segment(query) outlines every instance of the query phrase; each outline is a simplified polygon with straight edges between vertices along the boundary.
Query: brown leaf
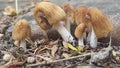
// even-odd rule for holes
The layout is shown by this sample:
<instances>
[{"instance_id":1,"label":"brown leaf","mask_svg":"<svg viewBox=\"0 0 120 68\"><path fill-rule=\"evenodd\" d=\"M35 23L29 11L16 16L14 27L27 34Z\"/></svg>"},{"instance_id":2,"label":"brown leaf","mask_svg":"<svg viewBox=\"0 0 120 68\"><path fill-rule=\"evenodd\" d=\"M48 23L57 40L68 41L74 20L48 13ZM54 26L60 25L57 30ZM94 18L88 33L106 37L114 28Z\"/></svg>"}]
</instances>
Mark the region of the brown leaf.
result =
<instances>
[{"instance_id":1,"label":"brown leaf","mask_svg":"<svg viewBox=\"0 0 120 68\"><path fill-rule=\"evenodd\" d=\"M51 49L51 54L54 58L55 56L55 54L58 49L58 45L54 45Z\"/></svg>"},{"instance_id":2,"label":"brown leaf","mask_svg":"<svg viewBox=\"0 0 120 68\"><path fill-rule=\"evenodd\" d=\"M35 49L34 54L37 54L35 55L42 53L40 52L48 48L45 46L45 47L41 48L41 47Z\"/></svg>"},{"instance_id":3,"label":"brown leaf","mask_svg":"<svg viewBox=\"0 0 120 68\"><path fill-rule=\"evenodd\" d=\"M54 61L50 58L39 55L37 55L35 56L43 59L43 60L51 62L52 61Z\"/></svg>"}]
</instances>

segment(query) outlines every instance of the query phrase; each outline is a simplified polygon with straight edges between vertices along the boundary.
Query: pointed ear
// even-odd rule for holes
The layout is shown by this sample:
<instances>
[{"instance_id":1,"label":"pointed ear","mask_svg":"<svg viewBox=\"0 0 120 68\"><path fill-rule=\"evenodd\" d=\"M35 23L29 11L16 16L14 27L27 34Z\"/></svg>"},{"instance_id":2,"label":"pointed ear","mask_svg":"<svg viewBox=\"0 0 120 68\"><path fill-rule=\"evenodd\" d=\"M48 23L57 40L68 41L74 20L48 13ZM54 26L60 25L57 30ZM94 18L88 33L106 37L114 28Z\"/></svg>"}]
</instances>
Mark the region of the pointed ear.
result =
<instances>
[{"instance_id":1,"label":"pointed ear","mask_svg":"<svg viewBox=\"0 0 120 68\"><path fill-rule=\"evenodd\" d=\"M99 9L95 7L91 7L90 9L89 7L88 14L90 17L91 23L95 32L95 33L97 37L98 38L105 37L109 34L108 33L112 31L112 25L110 20L105 13L104 13Z\"/></svg>"}]
</instances>

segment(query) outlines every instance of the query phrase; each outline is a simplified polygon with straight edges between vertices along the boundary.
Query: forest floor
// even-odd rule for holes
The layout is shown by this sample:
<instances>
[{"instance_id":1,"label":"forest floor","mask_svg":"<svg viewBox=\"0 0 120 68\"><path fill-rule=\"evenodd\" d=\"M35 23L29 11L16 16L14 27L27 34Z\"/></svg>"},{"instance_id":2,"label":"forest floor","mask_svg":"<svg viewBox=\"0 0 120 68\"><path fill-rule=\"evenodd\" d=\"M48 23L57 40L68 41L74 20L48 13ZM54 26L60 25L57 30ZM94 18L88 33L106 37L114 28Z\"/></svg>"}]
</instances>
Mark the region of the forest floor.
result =
<instances>
[{"instance_id":1,"label":"forest floor","mask_svg":"<svg viewBox=\"0 0 120 68\"><path fill-rule=\"evenodd\" d=\"M89 47L89 43L86 43L86 46L83 48L78 49L77 46L74 47L81 51L77 52L76 50L69 48L70 44L63 41L55 30L56 29L51 29L48 31L48 35L49 39L46 39L40 27L36 22L34 19L33 14L34 5L35 5L32 1L28 0L19 0L18 4L19 6L19 12L18 16L11 17L9 16L3 15L4 8L9 5L15 7L15 6L14 2L10 2L6 0L0 0L0 34L4 35L2 36L4 37L0 37L0 68L120 68L120 45L119 47L120 42L118 41L120 41L119 36L120 38L118 26L118 28L114 28L113 30L118 32L113 32L112 38L108 37L100 40L98 43L98 47L94 49L93 49ZM77 7L79 5L85 5L89 7L94 6L98 7L100 9L104 12L110 17L111 21L117 23L117 24L112 23L114 27L120 23L120 1L118 0L50 0L50 1L59 5L63 5L64 3L68 3L72 5L73 7ZM32 30L32 36L31 38L32 42L27 41L27 51L25 52L20 48L15 46L14 44L14 40L12 38L12 33L14 24L20 19L24 19L28 20ZM9 54L12 55L13 59L12 60L11 59L9 64L5 64L9 62L10 61L6 61L2 58L5 54ZM31 57L35 59L36 60L32 63L29 63L30 59L28 62L28 57ZM38 1L39 0L35 1L38 2Z\"/></svg>"}]
</instances>

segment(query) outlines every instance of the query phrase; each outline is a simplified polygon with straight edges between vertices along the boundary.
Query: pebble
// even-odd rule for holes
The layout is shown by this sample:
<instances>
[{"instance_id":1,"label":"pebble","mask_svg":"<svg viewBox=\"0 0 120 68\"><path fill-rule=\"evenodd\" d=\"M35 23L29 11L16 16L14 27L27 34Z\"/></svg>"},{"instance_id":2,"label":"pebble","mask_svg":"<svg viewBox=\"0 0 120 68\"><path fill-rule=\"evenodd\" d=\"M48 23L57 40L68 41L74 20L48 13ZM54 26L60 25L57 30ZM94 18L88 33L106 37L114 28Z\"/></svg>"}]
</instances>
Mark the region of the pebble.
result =
<instances>
[{"instance_id":1,"label":"pebble","mask_svg":"<svg viewBox=\"0 0 120 68\"><path fill-rule=\"evenodd\" d=\"M28 57L27 59L27 63L34 63L35 62L35 58L33 57Z\"/></svg>"},{"instance_id":2,"label":"pebble","mask_svg":"<svg viewBox=\"0 0 120 68\"><path fill-rule=\"evenodd\" d=\"M3 59L3 60L8 61L10 60L11 56L10 54L4 54Z\"/></svg>"},{"instance_id":3,"label":"pebble","mask_svg":"<svg viewBox=\"0 0 120 68\"><path fill-rule=\"evenodd\" d=\"M4 34L0 34L0 40L4 38Z\"/></svg>"}]
</instances>

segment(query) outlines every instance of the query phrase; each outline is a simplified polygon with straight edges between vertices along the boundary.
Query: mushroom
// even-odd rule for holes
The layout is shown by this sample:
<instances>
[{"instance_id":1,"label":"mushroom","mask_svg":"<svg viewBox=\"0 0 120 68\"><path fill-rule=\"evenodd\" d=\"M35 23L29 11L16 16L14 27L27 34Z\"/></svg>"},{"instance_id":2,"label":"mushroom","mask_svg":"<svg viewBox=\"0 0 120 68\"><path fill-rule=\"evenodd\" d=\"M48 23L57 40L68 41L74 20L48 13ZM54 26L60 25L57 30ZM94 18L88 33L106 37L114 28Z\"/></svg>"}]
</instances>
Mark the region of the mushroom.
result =
<instances>
[{"instance_id":1,"label":"mushroom","mask_svg":"<svg viewBox=\"0 0 120 68\"><path fill-rule=\"evenodd\" d=\"M31 29L28 22L26 20L22 19L23 20L19 20L14 26L14 28L12 34L12 38L16 41L18 42L19 40L20 46L21 47L26 51L26 43L25 39L29 38L31 35Z\"/></svg>"},{"instance_id":2,"label":"mushroom","mask_svg":"<svg viewBox=\"0 0 120 68\"><path fill-rule=\"evenodd\" d=\"M86 17L88 12L88 8L85 6L80 6L76 8L75 11L75 21L78 26L80 23L88 23L88 21Z\"/></svg>"},{"instance_id":3,"label":"mushroom","mask_svg":"<svg viewBox=\"0 0 120 68\"><path fill-rule=\"evenodd\" d=\"M4 38L4 34L1 34L0 32L0 41Z\"/></svg>"},{"instance_id":4,"label":"mushroom","mask_svg":"<svg viewBox=\"0 0 120 68\"><path fill-rule=\"evenodd\" d=\"M100 38L107 37L108 35L112 30L112 26L111 22L107 16L99 9L95 7L90 7L92 8L89 8L88 12L88 16L90 16L90 19L92 26L91 36L90 41L90 45L92 48L96 48L97 46L97 39Z\"/></svg>"},{"instance_id":5,"label":"mushroom","mask_svg":"<svg viewBox=\"0 0 120 68\"><path fill-rule=\"evenodd\" d=\"M72 42L73 43L74 42L74 38L73 37L70 33L71 32L67 32L69 31L64 27L62 23L64 23L66 16L66 14L62 8L52 3L48 2L41 2L37 4L34 9L34 15L35 19L40 26L42 25L40 24L42 20L43 22L41 23L44 23L46 25L54 26L52 27L55 28L59 33L63 39L64 41L68 42ZM49 22L45 22L44 19L47 20ZM38 13L40 13L40 15L38 18ZM44 18L43 20L42 17ZM47 26L46 28L48 28Z\"/></svg>"},{"instance_id":6,"label":"mushroom","mask_svg":"<svg viewBox=\"0 0 120 68\"><path fill-rule=\"evenodd\" d=\"M80 46L84 46L83 37L84 32L85 34L85 30L86 26L85 23L80 23L82 24L79 24L76 28L74 33L75 35L78 39L78 45Z\"/></svg>"},{"instance_id":7,"label":"mushroom","mask_svg":"<svg viewBox=\"0 0 120 68\"><path fill-rule=\"evenodd\" d=\"M6 12L3 12L4 15L13 16L17 15L16 14L16 10L11 6L7 6L4 10Z\"/></svg>"},{"instance_id":8,"label":"mushroom","mask_svg":"<svg viewBox=\"0 0 120 68\"><path fill-rule=\"evenodd\" d=\"M65 25L66 29L70 32L70 24L73 23L74 23L74 8L69 4L64 4L62 7L66 13L67 14L67 18L65 19L67 19Z\"/></svg>"},{"instance_id":9,"label":"mushroom","mask_svg":"<svg viewBox=\"0 0 120 68\"><path fill-rule=\"evenodd\" d=\"M17 15L18 13L18 0L15 0L15 5Z\"/></svg>"},{"instance_id":10,"label":"mushroom","mask_svg":"<svg viewBox=\"0 0 120 68\"><path fill-rule=\"evenodd\" d=\"M80 6L76 8L74 13L75 17L75 22L77 25L75 32L75 35L78 39L78 45L84 45L83 40L83 38L87 39L86 38L90 39L88 38L90 35L90 33L89 33L91 29L91 24L88 18L87 19L88 8L89 7L87 7L83 5L84 6ZM88 33L88 37L86 37L86 33ZM82 30L81 31L81 29L82 29ZM81 35L81 33L82 33L82 34ZM78 35L79 35L79 36L78 37Z\"/></svg>"}]
</instances>

